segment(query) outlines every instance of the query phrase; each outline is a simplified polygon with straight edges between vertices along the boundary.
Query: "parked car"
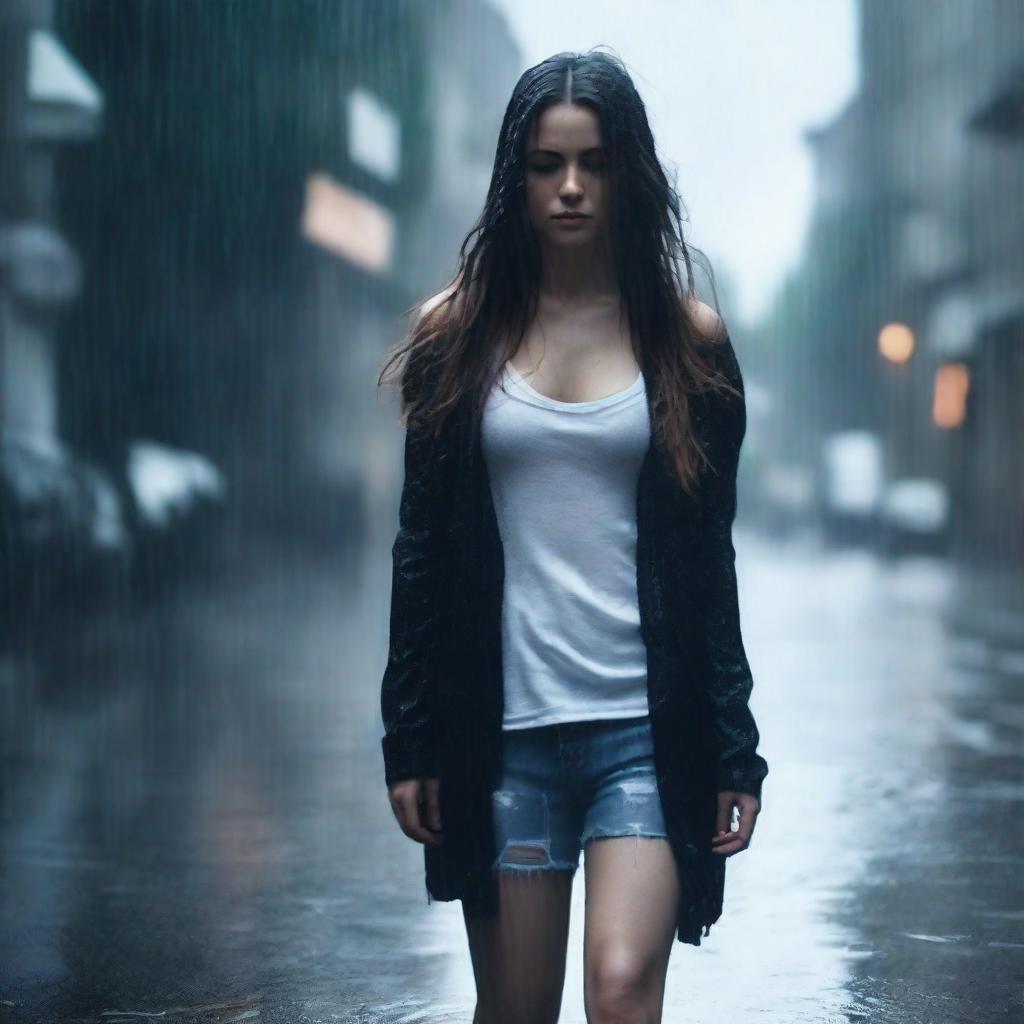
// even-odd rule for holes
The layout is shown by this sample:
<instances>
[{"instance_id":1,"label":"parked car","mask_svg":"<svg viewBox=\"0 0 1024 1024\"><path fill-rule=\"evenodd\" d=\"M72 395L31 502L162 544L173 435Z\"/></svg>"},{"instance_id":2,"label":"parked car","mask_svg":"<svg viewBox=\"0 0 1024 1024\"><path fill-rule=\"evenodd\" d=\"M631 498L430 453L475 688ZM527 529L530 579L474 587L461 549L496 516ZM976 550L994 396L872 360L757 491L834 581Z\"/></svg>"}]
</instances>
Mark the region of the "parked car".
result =
<instances>
[{"instance_id":1,"label":"parked car","mask_svg":"<svg viewBox=\"0 0 1024 1024\"><path fill-rule=\"evenodd\" d=\"M106 600L159 591L218 548L209 542L220 522L227 489L223 473L204 456L148 441L131 442L123 464L102 467L75 454L57 439L6 430L0 436L0 582L0 624L10 628L10 635L0 635L0 648L27 628L51 626L61 609L72 614Z\"/></svg>"},{"instance_id":2,"label":"parked car","mask_svg":"<svg viewBox=\"0 0 1024 1024\"><path fill-rule=\"evenodd\" d=\"M818 506L825 537L834 542L858 542L871 541L876 533L884 485L884 464L882 441L875 433L863 430L837 432L829 435L822 442L820 463L818 469Z\"/></svg>"},{"instance_id":3,"label":"parked car","mask_svg":"<svg viewBox=\"0 0 1024 1024\"><path fill-rule=\"evenodd\" d=\"M126 582L132 551L132 540L117 489L110 476L99 467L73 454L57 440L6 430L0 437L0 561L5 571L0 576L0 618L13 627L44 618L53 607L117 590Z\"/></svg>"},{"instance_id":4,"label":"parked car","mask_svg":"<svg viewBox=\"0 0 1024 1024\"><path fill-rule=\"evenodd\" d=\"M941 481L927 478L907 478L891 482L885 489L880 506L880 547L884 553L919 552L941 553L946 550L949 540L950 515L948 490Z\"/></svg>"},{"instance_id":5,"label":"parked car","mask_svg":"<svg viewBox=\"0 0 1024 1024\"><path fill-rule=\"evenodd\" d=\"M180 577L183 570L205 563L218 547L212 541L223 520L222 513L228 490L225 475L210 459L198 453L180 450L149 440L136 440L129 445L125 467L125 485L136 550L133 578L139 591L153 593Z\"/></svg>"}]
</instances>

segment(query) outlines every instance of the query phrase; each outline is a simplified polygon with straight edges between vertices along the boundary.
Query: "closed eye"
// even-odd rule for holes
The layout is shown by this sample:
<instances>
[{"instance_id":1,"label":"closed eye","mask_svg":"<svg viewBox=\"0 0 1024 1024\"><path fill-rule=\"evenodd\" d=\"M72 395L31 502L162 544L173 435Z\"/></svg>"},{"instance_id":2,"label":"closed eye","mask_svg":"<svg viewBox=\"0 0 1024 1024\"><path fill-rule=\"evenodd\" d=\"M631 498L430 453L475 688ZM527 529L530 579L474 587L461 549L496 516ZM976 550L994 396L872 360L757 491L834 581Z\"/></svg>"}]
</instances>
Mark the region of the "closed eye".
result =
<instances>
[{"instance_id":1,"label":"closed eye","mask_svg":"<svg viewBox=\"0 0 1024 1024\"><path fill-rule=\"evenodd\" d=\"M545 174L552 173L561 167L561 163L547 163L543 164L533 164L530 168L534 173ZM595 173L603 171L607 168L607 163L603 160L595 160L586 162L584 169Z\"/></svg>"}]
</instances>

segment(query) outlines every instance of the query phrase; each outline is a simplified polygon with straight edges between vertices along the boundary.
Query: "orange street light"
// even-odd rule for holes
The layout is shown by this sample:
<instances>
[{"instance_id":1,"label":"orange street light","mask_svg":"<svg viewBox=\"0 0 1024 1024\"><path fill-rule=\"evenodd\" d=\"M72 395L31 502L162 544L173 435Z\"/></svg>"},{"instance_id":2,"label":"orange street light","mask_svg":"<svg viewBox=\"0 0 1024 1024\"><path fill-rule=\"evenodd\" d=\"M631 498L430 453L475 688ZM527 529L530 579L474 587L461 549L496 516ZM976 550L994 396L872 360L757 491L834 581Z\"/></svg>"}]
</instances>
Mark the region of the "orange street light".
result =
<instances>
[{"instance_id":1,"label":"orange street light","mask_svg":"<svg viewBox=\"0 0 1024 1024\"><path fill-rule=\"evenodd\" d=\"M910 327L903 323L893 322L882 327L878 335L878 348L881 355L892 363L904 363L908 361L914 349L915 339L914 334Z\"/></svg>"},{"instance_id":2,"label":"orange street light","mask_svg":"<svg viewBox=\"0 0 1024 1024\"><path fill-rule=\"evenodd\" d=\"M970 380L969 369L962 363L946 363L938 367L935 376L932 418L935 425L943 429L952 429L960 426L964 420Z\"/></svg>"}]
</instances>

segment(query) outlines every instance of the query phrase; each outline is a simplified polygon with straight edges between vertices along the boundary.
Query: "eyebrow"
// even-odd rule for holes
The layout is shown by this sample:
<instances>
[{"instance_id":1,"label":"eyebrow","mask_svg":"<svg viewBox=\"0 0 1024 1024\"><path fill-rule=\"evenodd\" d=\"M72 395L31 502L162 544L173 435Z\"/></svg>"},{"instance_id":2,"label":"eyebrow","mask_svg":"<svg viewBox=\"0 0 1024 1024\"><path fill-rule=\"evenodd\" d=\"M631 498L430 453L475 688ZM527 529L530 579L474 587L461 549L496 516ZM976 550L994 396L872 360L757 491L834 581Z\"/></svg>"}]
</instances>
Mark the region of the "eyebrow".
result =
<instances>
[{"instance_id":1,"label":"eyebrow","mask_svg":"<svg viewBox=\"0 0 1024 1024\"><path fill-rule=\"evenodd\" d=\"M544 155L561 156L563 155L560 151L536 148L528 151L528 155ZM583 151L583 155L595 153L607 153L607 146L603 146L591 147Z\"/></svg>"}]
</instances>

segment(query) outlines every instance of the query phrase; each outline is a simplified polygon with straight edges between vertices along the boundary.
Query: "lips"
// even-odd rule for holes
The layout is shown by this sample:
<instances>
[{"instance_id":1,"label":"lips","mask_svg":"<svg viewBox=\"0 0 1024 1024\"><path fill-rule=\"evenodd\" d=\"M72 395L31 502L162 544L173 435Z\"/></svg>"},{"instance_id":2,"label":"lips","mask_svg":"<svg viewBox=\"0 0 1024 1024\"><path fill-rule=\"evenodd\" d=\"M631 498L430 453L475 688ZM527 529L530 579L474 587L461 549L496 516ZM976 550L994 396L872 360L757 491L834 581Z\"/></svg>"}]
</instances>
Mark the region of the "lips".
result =
<instances>
[{"instance_id":1,"label":"lips","mask_svg":"<svg viewBox=\"0 0 1024 1024\"><path fill-rule=\"evenodd\" d=\"M558 214L554 215L554 219L578 220L587 219L587 215L579 214Z\"/></svg>"}]
</instances>

